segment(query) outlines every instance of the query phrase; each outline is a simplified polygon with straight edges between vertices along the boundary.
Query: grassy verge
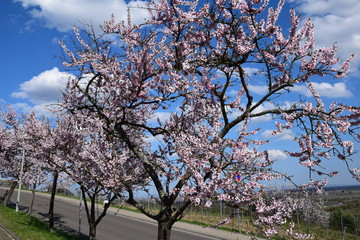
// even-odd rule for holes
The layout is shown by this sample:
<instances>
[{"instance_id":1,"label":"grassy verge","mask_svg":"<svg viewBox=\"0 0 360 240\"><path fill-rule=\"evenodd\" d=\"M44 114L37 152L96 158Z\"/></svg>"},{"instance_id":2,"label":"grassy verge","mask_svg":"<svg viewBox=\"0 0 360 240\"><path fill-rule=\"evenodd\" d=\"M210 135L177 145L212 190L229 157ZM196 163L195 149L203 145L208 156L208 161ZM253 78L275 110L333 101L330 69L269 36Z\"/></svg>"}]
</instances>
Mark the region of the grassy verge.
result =
<instances>
[{"instance_id":1,"label":"grassy verge","mask_svg":"<svg viewBox=\"0 0 360 240\"><path fill-rule=\"evenodd\" d=\"M56 230L50 232L48 228L47 224L36 218L20 212L16 214L14 209L10 208L5 208L2 206L0 206L0 222L16 235L19 239L24 240L76 240L77 237L69 235L60 231Z\"/></svg>"}]
</instances>

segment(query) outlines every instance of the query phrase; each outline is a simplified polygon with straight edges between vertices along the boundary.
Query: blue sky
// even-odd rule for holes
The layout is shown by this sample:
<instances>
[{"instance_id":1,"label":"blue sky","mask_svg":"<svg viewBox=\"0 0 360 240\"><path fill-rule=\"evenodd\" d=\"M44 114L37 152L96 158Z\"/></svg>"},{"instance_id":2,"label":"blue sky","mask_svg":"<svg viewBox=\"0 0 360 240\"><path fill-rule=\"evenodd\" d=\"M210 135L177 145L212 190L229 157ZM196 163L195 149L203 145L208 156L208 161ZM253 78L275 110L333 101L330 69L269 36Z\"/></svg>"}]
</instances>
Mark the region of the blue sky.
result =
<instances>
[{"instance_id":1,"label":"blue sky","mask_svg":"<svg viewBox=\"0 0 360 240\"><path fill-rule=\"evenodd\" d=\"M67 78L61 63L61 50L58 44L58 40L66 40L72 37L72 26L84 23L91 23L96 27L104 20L108 20L113 12L117 19L125 19L127 6L145 6L142 1L104 0L0 0L0 29L1 33L0 42L1 63L0 65L1 75L0 79L1 83L0 100L3 105L10 105L18 110L27 112L34 111L41 114L46 114L45 106L58 101L60 94L59 89L63 88ZM311 17L315 23L316 31L317 46L329 46L334 42L339 43L339 57L345 59L352 53L358 54L357 58L353 61L352 72L346 79L336 80L331 79L325 83L325 79L318 82L316 87L322 97L327 101L336 101L359 106L360 98L359 92L360 88L359 74L360 66L360 1L356 0L288 0L283 11L286 17L282 17L280 21L287 21L288 9L295 8L302 18ZM284 134L274 141L272 154L280 159L285 159L282 147L289 136ZM342 175L331 180L329 184L341 184L356 183L347 175ZM147 16L146 11L138 8L132 8L134 22L140 22ZM249 88L255 93L262 93L262 86L253 85ZM307 93L303 88L297 87L296 92L306 97ZM284 168L292 169L296 162L284 165ZM268 133L265 128L262 134L265 138ZM330 166L334 169L340 168L337 164ZM277 0L270 0L271 4L277 4ZM167 113L159 113L159 116L167 116ZM353 167L360 167L358 161Z\"/></svg>"}]
</instances>

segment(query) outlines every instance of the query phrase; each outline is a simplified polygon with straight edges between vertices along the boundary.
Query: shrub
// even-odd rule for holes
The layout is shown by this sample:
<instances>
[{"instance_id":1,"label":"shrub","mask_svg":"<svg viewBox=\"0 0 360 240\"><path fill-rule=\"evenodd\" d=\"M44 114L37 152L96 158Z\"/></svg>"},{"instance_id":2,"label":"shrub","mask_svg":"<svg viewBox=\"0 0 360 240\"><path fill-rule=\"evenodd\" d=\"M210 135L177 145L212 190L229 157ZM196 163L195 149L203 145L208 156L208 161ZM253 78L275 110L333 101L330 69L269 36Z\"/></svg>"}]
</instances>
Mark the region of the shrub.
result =
<instances>
[{"instance_id":1,"label":"shrub","mask_svg":"<svg viewBox=\"0 0 360 240\"><path fill-rule=\"evenodd\" d=\"M337 207L334 212L331 213L330 220L330 226L332 229L337 230L343 231L343 228L346 227L346 232L356 233L355 232L356 227L355 224L355 217L349 212L345 211L339 207Z\"/></svg>"}]
</instances>

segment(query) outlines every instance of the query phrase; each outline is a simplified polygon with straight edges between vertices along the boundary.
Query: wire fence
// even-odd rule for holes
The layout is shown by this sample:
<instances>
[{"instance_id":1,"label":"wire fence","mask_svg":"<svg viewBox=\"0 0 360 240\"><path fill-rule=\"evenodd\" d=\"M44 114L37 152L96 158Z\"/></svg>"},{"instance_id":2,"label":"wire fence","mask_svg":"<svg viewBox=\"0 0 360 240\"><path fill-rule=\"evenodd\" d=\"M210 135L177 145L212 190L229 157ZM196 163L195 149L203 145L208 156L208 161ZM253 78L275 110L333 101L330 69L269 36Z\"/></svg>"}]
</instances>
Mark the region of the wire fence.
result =
<instances>
[{"instance_id":1,"label":"wire fence","mask_svg":"<svg viewBox=\"0 0 360 240\"><path fill-rule=\"evenodd\" d=\"M253 224L255 220L255 209L250 206L242 206L242 208L233 208L220 201L213 201L211 207L197 206L193 205L189 207L183 219L185 221L199 224L210 227L225 228L229 230L246 234L249 233L254 233L258 230ZM293 231L296 232L315 235L317 239L332 239L337 240L341 239L354 240L360 240L360 219L345 211L340 210L338 211L334 211L330 214L329 223L325 225L321 225L315 221L310 220L300 214L296 214L290 221L294 223ZM159 211L160 205L154 199L144 199L139 200L142 204L155 213ZM285 227L277 229L285 240L286 238L285 228L290 225L285 225ZM174 207L181 206L182 202L180 201L175 203Z\"/></svg>"}]
</instances>

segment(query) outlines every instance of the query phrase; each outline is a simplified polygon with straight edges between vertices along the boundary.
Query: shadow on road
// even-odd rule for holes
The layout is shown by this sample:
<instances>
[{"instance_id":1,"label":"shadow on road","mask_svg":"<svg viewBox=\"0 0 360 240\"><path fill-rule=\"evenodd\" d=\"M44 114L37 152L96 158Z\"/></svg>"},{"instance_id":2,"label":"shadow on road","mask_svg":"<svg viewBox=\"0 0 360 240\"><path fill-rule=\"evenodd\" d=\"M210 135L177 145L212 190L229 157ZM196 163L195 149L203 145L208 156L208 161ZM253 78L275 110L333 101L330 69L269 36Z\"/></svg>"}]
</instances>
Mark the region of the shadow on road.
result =
<instances>
[{"instance_id":1,"label":"shadow on road","mask_svg":"<svg viewBox=\"0 0 360 240\"><path fill-rule=\"evenodd\" d=\"M61 231L71 235L75 236L80 240L88 240L89 238L88 236L82 233L80 233L76 230L67 226L66 226L62 224L58 226L57 229L61 230Z\"/></svg>"},{"instance_id":2,"label":"shadow on road","mask_svg":"<svg viewBox=\"0 0 360 240\"><path fill-rule=\"evenodd\" d=\"M63 232L76 237L80 240L89 240L88 236L70 227L66 226L66 222L62 220L65 217L60 214L54 214L54 221L56 228L57 229ZM46 213L33 210L31 215L37 218L41 221L47 223L48 221L48 214ZM30 209L27 207L19 206L19 210L23 212L23 213L27 213ZM8 207L15 209L17 204L11 201L8 203Z\"/></svg>"},{"instance_id":3,"label":"shadow on road","mask_svg":"<svg viewBox=\"0 0 360 240\"><path fill-rule=\"evenodd\" d=\"M62 220L64 217L63 215L54 213L54 222L57 229L70 235L76 236L79 240L87 240L88 238L88 236L82 233L80 233L76 230L70 227L66 226L66 222ZM35 213L38 218L40 218L40 220L44 222L48 222L48 217L47 213L38 212L33 212L33 214Z\"/></svg>"}]
</instances>

